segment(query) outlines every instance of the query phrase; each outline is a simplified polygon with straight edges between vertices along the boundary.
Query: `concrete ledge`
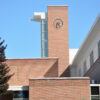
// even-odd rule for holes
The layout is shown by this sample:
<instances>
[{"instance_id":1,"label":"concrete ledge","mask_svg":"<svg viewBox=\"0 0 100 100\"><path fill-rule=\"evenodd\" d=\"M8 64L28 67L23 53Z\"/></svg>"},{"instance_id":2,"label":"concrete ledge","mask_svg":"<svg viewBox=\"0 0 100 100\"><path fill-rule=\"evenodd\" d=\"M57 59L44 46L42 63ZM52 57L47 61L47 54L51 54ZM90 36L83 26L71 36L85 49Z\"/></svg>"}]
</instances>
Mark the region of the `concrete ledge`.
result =
<instances>
[{"instance_id":1,"label":"concrete ledge","mask_svg":"<svg viewBox=\"0 0 100 100\"><path fill-rule=\"evenodd\" d=\"M48 7L68 7L68 5L48 5Z\"/></svg>"},{"instance_id":2,"label":"concrete ledge","mask_svg":"<svg viewBox=\"0 0 100 100\"><path fill-rule=\"evenodd\" d=\"M29 86L9 86L8 90L12 90L10 91L14 90L12 91L19 90L29 90Z\"/></svg>"},{"instance_id":3,"label":"concrete ledge","mask_svg":"<svg viewBox=\"0 0 100 100\"><path fill-rule=\"evenodd\" d=\"M57 57L44 57L42 58L7 58L7 60L49 60L56 59L60 59Z\"/></svg>"},{"instance_id":4,"label":"concrete ledge","mask_svg":"<svg viewBox=\"0 0 100 100\"><path fill-rule=\"evenodd\" d=\"M41 78L31 78L28 80L89 80L91 78L87 77L45 77Z\"/></svg>"}]
</instances>

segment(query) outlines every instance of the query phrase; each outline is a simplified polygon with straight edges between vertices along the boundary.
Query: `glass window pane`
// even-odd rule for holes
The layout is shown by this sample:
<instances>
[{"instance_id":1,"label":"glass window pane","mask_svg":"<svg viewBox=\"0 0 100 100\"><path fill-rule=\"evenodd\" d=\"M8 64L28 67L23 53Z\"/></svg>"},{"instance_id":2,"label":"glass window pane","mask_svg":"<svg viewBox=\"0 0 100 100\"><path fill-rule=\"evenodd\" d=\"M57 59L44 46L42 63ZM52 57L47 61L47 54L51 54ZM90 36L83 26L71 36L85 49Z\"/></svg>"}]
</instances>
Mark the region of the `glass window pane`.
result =
<instances>
[{"instance_id":1,"label":"glass window pane","mask_svg":"<svg viewBox=\"0 0 100 100\"><path fill-rule=\"evenodd\" d=\"M90 66L92 66L92 65L94 62L93 50L90 55Z\"/></svg>"},{"instance_id":2,"label":"glass window pane","mask_svg":"<svg viewBox=\"0 0 100 100\"><path fill-rule=\"evenodd\" d=\"M13 98L29 98L29 91L14 91L13 96Z\"/></svg>"},{"instance_id":3,"label":"glass window pane","mask_svg":"<svg viewBox=\"0 0 100 100\"><path fill-rule=\"evenodd\" d=\"M84 70L83 74L85 74L87 70L86 61L85 61L83 65L83 72Z\"/></svg>"},{"instance_id":4,"label":"glass window pane","mask_svg":"<svg viewBox=\"0 0 100 100\"><path fill-rule=\"evenodd\" d=\"M100 100L99 97L100 96L91 96L91 100Z\"/></svg>"},{"instance_id":5,"label":"glass window pane","mask_svg":"<svg viewBox=\"0 0 100 100\"><path fill-rule=\"evenodd\" d=\"M45 19L46 20L42 20L42 25L41 26L42 30L41 28L42 34L41 32L42 36L42 57L48 57L48 31L47 20Z\"/></svg>"},{"instance_id":6,"label":"glass window pane","mask_svg":"<svg viewBox=\"0 0 100 100\"><path fill-rule=\"evenodd\" d=\"M93 86L95 87L91 87L91 95L99 95L99 87Z\"/></svg>"},{"instance_id":7,"label":"glass window pane","mask_svg":"<svg viewBox=\"0 0 100 100\"><path fill-rule=\"evenodd\" d=\"M29 91L23 91L24 96L22 97L26 98L29 98Z\"/></svg>"}]
</instances>

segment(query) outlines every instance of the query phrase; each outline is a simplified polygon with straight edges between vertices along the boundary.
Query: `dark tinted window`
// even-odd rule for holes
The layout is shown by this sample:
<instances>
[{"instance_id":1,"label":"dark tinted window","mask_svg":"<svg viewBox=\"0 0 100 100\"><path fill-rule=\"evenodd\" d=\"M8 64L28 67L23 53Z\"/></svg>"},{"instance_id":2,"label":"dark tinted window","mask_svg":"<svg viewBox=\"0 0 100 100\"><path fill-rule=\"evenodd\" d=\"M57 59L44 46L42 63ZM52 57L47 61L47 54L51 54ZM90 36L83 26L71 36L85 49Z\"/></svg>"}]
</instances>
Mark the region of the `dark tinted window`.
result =
<instances>
[{"instance_id":1,"label":"dark tinted window","mask_svg":"<svg viewBox=\"0 0 100 100\"><path fill-rule=\"evenodd\" d=\"M13 98L28 98L29 96L29 91L14 91Z\"/></svg>"},{"instance_id":2,"label":"dark tinted window","mask_svg":"<svg viewBox=\"0 0 100 100\"><path fill-rule=\"evenodd\" d=\"M85 74L87 70L86 61L84 61L84 69L83 67L84 71L83 69L84 73Z\"/></svg>"},{"instance_id":3,"label":"dark tinted window","mask_svg":"<svg viewBox=\"0 0 100 100\"><path fill-rule=\"evenodd\" d=\"M99 95L99 87L93 86L95 87L91 87L91 95Z\"/></svg>"}]
</instances>

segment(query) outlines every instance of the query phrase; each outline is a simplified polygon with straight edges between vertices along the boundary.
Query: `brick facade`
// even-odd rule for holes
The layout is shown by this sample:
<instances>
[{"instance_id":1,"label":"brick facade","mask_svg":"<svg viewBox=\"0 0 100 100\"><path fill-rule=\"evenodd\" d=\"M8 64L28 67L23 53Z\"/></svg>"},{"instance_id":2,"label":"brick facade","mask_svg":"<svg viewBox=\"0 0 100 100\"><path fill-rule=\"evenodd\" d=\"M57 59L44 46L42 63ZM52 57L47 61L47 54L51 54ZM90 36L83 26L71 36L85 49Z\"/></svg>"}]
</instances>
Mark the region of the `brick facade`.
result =
<instances>
[{"instance_id":1,"label":"brick facade","mask_svg":"<svg viewBox=\"0 0 100 100\"><path fill-rule=\"evenodd\" d=\"M41 79L30 79L29 84L29 96L30 100L90 100L90 83L88 78L45 78Z\"/></svg>"},{"instance_id":2,"label":"brick facade","mask_svg":"<svg viewBox=\"0 0 100 100\"><path fill-rule=\"evenodd\" d=\"M57 77L58 75L58 58L48 58L46 59L11 59L7 60L7 64L10 68L11 72L10 70L10 73L14 73L14 76L10 79L9 84L9 85L13 86L20 85L24 86L25 85L29 85L29 78L48 77L48 76L51 77Z\"/></svg>"},{"instance_id":3,"label":"brick facade","mask_svg":"<svg viewBox=\"0 0 100 100\"><path fill-rule=\"evenodd\" d=\"M60 75L61 75L69 64L69 38L68 34L69 36L68 29L68 7L66 6L48 6L48 56L51 57L57 57L59 58L58 73ZM56 28L57 26L56 27L57 22L61 24L61 27L60 28Z\"/></svg>"}]
</instances>

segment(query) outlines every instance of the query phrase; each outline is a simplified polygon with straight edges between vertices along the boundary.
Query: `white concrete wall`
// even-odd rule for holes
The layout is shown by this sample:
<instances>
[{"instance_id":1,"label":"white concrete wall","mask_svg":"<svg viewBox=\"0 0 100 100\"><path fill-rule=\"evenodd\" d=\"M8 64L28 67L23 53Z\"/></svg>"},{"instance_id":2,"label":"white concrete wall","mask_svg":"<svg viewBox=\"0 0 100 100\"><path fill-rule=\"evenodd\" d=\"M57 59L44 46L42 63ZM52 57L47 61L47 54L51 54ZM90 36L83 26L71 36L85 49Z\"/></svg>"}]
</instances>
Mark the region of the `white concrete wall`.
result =
<instances>
[{"instance_id":1,"label":"white concrete wall","mask_svg":"<svg viewBox=\"0 0 100 100\"><path fill-rule=\"evenodd\" d=\"M98 58L98 43L100 40L100 19L98 25L97 23L95 27L91 32L90 36L86 41L84 45L84 48L81 48L84 50L81 50L79 56L75 58L77 59L76 62L75 61L73 65L72 63L71 72L71 76L79 76L79 71L81 68L81 76L82 76L86 73L83 73L83 65L85 60L86 60L87 70L90 68L90 54L93 50L94 58L94 63Z\"/></svg>"},{"instance_id":2,"label":"white concrete wall","mask_svg":"<svg viewBox=\"0 0 100 100\"><path fill-rule=\"evenodd\" d=\"M71 48L69 50L69 64L72 64L74 58L78 50L79 49Z\"/></svg>"},{"instance_id":3,"label":"white concrete wall","mask_svg":"<svg viewBox=\"0 0 100 100\"><path fill-rule=\"evenodd\" d=\"M83 65L86 59L87 71L90 67L90 54L93 50L94 58L94 63L98 58L98 42L100 39L100 33L99 36L94 39L92 44L90 45L89 46L86 50L84 54L83 56L82 54L82 57L79 61L78 65L77 66L77 70L78 72L81 66L81 73L82 71L81 76L82 76L86 73L83 73L83 69L84 65ZM98 37L99 37L99 38L98 39Z\"/></svg>"}]
</instances>

